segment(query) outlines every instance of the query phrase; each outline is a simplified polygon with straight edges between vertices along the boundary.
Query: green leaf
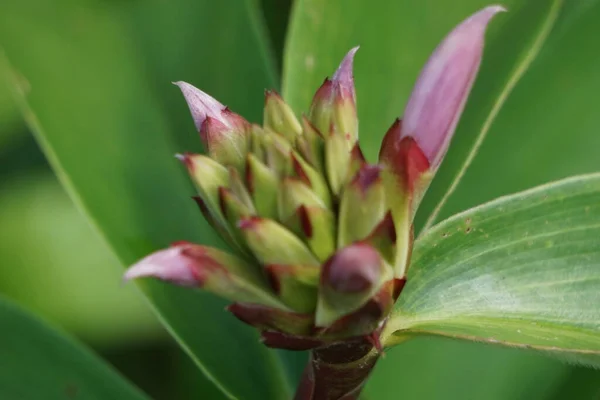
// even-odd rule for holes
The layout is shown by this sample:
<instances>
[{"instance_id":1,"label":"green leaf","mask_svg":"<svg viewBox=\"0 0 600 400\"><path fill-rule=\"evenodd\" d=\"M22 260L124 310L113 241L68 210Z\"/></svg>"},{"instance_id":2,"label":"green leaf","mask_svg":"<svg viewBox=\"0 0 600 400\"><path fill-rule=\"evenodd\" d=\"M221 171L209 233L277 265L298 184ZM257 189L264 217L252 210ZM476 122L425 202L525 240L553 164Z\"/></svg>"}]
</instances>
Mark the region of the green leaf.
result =
<instances>
[{"instance_id":1,"label":"green leaf","mask_svg":"<svg viewBox=\"0 0 600 400\"><path fill-rule=\"evenodd\" d=\"M95 345L107 346L151 340L164 335L161 327L133 286L124 288L119 285L121 272L118 262L81 214L76 209L51 172L31 173L20 173L10 179L3 179L0 189L0 293L48 319L55 321L64 329Z\"/></svg>"},{"instance_id":2,"label":"green leaf","mask_svg":"<svg viewBox=\"0 0 600 400\"><path fill-rule=\"evenodd\" d=\"M155 96L152 69L146 66L148 56L130 34L136 27L117 3L61 1L33 6L27 2L10 2L0 17L0 42L11 65L9 78L22 112L38 139L57 174L78 206L85 211L125 266L177 239L216 245L216 239L190 198L194 191L185 170L172 156L178 151L195 150L180 146L198 140L190 116L186 115L186 129L176 129ZM258 341L256 333L225 312L223 302L209 295L154 282L140 285L169 330L211 381L229 398L278 399L287 397L289 389L275 353L264 348ZM186 16L185 21L194 24L193 38L197 41L213 40L216 30L224 31L231 42L225 50L203 58L206 63L214 63L213 76L203 78L222 83L222 90L244 86L248 81L261 86L270 83L261 51L238 53L231 49L252 49L261 47L245 9L228 6L219 2L202 2L204 12ZM263 93L249 95L243 90L238 93L245 98L236 111L246 115L261 109ZM183 12L171 3L139 3L140 13L159 5ZM170 59L198 51L191 46L161 60L168 65ZM177 12L163 14L177 29ZM176 98L177 109L185 110L186 106L180 94ZM183 78L196 83L193 76L171 76L169 80ZM159 27L164 23L159 12L156 16ZM159 49L169 48L170 43L159 43ZM167 80L162 85L178 92ZM219 98L219 89L213 86L212 94ZM123 6L132 7L134 3L126 2Z\"/></svg>"},{"instance_id":3,"label":"green leaf","mask_svg":"<svg viewBox=\"0 0 600 400\"><path fill-rule=\"evenodd\" d=\"M569 398L581 400L590 400L595 397L582 395L578 390L571 391L567 397L551 397L570 376L570 370L584 369L570 367L560 362L536 353L466 341L459 341L441 337L419 336L386 351L386 356L379 361L366 387L367 399L380 400L422 400L456 399L461 400L533 400L550 399L555 400Z\"/></svg>"},{"instance_id":4,"label":"green leaf","mask_svg":"<svg viewBox=\"0 0 600 400\"><path fill-rule=\"evenodd\" d=\"M88 400L123 399L148 399L141 391L128 383L111 368L89 351L4 299L0 298L0 352L2 356L0 364L0 398L7 399L32 400L42 399L53 400L62 400L68 398L79 398Z\"/></svg>"},{"instance_id":5,"label":"green leaf","mask_svg":"<svg viewBox=\"0 0 600 400\"><path fill-rule=\"evenodd\" d=\"M262 12L264 16L265 24L269 32L269 37L279 68L283 57L283 52L290 12L293 0L255 0L260 2L262 6Z\"/></svg>"},{"instance_id":6,"label":"green leaf","mask_svg":"<svg viewBox=\"0 0 600 400\"><path fill-rule=\"evenodd\" d=\"M386 329L397 341L415 334L432 334L542 351L572 362L593 365L600 365L600 276L600 173L568 179L496 200L452 217L426 232L416 244L407 283Z\"/></svg>"}]
</instances>

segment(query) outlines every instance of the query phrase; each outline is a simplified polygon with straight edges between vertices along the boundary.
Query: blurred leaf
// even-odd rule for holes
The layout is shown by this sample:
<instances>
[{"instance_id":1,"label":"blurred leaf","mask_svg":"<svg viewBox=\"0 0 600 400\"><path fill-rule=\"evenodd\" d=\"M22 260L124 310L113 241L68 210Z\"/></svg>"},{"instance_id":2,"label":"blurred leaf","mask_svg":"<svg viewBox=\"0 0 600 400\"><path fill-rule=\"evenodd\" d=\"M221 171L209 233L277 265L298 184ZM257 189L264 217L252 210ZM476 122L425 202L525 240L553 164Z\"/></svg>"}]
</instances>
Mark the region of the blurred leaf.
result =
<instances>
[{"instance_id":1,"label":"blurred leaf","mask_svg":"<svg viewBox=\"0 0 600 400\"><path fill-rule=\"evenodd\" d=\"M589 399L596 399L600 398L600 371L583 367L579 368L574 368L569 375L556 390L555 389L549 398L555 400L560 400L568 398Z\"/></svg>"},{"instance_id":2,"label":"blurred leaf","mask_svg":"<svg viewBox=\"0 0 600 400\"><path fill-rule=\"evenodd\" d=\"M132 287L122 287L118 262L75 207L51 174L47 173L21 174L1 183L0 189L0 292L46 318L57 322L65 329L96 345L106 345L155 338L161 333L155 317Z\"/></svg>"},{"instance_id":3,"label":"blurred leaf","mask_svg":"<svg viewBox=\"0 0 600 400\"><path fill-rule=\"evenodd\" d=\"M0 355L0 398L25 400L79 398L88 400L123 399L147 399L145 395L125 381L114 371L89 351L55 331L22 310L0 298Z\"/></svg>"},{"instance_id":4,"label":"blurred leaf","mask_svg":"<svg viewBox=\"0 0 600 400\"><path fill-rule=\"evenodd\" d=\"M85 210L125 265L178 239L215 244L215 238L189 198L194 192L185 171L171 156L180 149L173 144L185 142L179 137L196 137L189 118L189 128L172 136L173 129L148 83L151 79L137 55L138 49L123 23L127 20L115 4L65 0L61 2L12 2L4 6L0 21L0 41L15 70L10 80L14 87L21 109L60 178L79 207ZM287 396L288 390L278 359L258 342L256 333L223 311L224 303L210 295L149 281L141 285L170 331L209 378L230 398L280 399ZM229 7L223 2L209 2L205 13L195 16L195 23L209 30L196 38L199 42L215 36L215 24L202 24L221 16L220 30L230 36L233 47L260 47L244 7ZM246 57L226 62L213 56L205 59L220 66L218 74L239 79L250 76L242 71L257 71L252 80L268 82L268 77L262 72L263 58L258 50L255 57ZM227 53L236 56L232 46ZM233 84L232 79L220 81ZM186 107L181 98L180 108ZM248 96L242 89L239 95Z\"/></svg>"},{"instance_id":5,"label":"blurred leaf","mask_svg":"<svg viewBox=\"0 0 600 400\"><path fill-rule=\"evenodd\" d=\"M22 122L17 108L8 86L4 81L0 81L0 148L2 148L13 141L17 137L23 134L21 127ZM0 76L5 74L0 64Z\"/></svg>"},{"instance_id":6,"label":"blurred leaf","mask_svg":"<svg viewBox=\"0 0 600 400\"><path fill-rule=\"evenodd\" d=\"M280 69L283 56L284 46L291 8L293 1L291 0L258 0L262 6L262 13L264 17L265 24L269 33L269 38L272 45L273 51L276 56L277 65Z\"/></svg>"},{"instance_id":7,"label":"blurred leaf","mask_svg":"<svg viewBox=\"0 0 600 400\"><path fill-rule=\"evenodd\" d=\"M386 327L398 339L416 334L430 334L538 350L569 361L583 364L600 365L600 274L600 173L572 178L499 199L450 218L424 234L416 243L406 286Z\"/></svg>"},{"instance_id":8,"label":"blurred leaf","mask_svg":"<svg viewBox=\"0 0 600 400\"><path fill-rule=\"evenodd\" d=\"M538 354L519 350L492 346L479 343L453 340L447 338L422 336L417 337L386 351L386 355L378 363L366 389L369 400L446 400L450 399L471 400L526 400L550 398L569 376L569 369L559 362ZM578 397L575 390L562 399L592 400L594 397Z\"/></svg>"}]
</instances>

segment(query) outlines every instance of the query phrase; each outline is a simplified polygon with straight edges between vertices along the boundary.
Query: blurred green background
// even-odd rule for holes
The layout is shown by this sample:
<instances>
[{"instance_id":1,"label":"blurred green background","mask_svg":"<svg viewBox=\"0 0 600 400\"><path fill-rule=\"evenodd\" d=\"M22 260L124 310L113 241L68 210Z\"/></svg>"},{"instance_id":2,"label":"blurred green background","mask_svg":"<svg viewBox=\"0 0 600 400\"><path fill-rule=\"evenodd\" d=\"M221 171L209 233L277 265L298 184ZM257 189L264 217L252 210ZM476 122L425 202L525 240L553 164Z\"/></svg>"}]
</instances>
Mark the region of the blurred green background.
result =
<instances>
[{"instance_id":1,"label":"blurred green background","mask_svg":"<svg viewBox=\"0 0 600 400\"><path fill-rule=\"evenodd\" d=\"M49 135L62 140L52 147L72 156L71 168L95 168L99 173L90 177L88 197L97 194L99 203L111 198L111 167L127 176L138 176L139 192L155 194L164 182L149 169L147 176L127 164L128 157L141 159L162 143L153 132L163 132L173 149L199 151L200 146L181 95L169 82L183 79L205 90L253 121L260 122L263 88L280 89L299 113L323 78L331 73L347 49L360 43L355 72L361 125L361 140L370 158L374 158L386 127L400 114L420 67L445 32L487 1L403 0L295 0L4 0L0 8L0 131L0 292L65 329L91 346L155 399L223 398L200 374L162 327L135 286L121 284L122 265L98 228L98 212L92 225L61 186L30 130L38 120ZM600 56L597 40L600 34L600 5L595 0L574 0L563 3L541 52L505 104L475 162L444 211L444 216L504 194L577 173L600 171L600 112ZM390 351L378 366L365 394L371 399L600 399L600 372L566 365L537 354L434 338L422 338ZM540 0L503 2L512 12L492 25L482 71L448 156L425 201L424 210L431 210L451 180L481 127L481 112L506 79L512 61L520 57L557 2ZM15 87L31 92L33 112L26 124L12 93ZM303 360L302 354L284 357L295 377ZM99 151L92 160L79 144L85 142ZM216 240L196 214L206 242ZM178 167L172 159L143 160L149 164L158 163ZM168 221L168 206L155 218ZM100 172L107 168L106 182ZM107 203L104 214L113 212Z\"/></svg>"}]
</instances>

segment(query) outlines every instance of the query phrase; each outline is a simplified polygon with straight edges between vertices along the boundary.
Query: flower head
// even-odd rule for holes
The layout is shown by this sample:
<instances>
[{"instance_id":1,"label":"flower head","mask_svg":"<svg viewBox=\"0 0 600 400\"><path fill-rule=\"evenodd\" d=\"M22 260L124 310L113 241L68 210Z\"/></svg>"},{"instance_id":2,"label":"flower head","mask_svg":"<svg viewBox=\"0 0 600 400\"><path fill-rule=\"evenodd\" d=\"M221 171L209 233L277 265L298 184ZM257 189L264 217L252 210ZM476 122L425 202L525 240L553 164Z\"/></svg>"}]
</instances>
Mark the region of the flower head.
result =
<instances>
[{"instance_id":1,"label":"flower head","mask_svg":"<svg viewBox=\"0 0 600 400\"><path fill-rule=\"evenodd\" d=\"M235 251L235 255L196 244L180 243L144 258L126 272L126 279L148 277L211 291L234 302L228 309L239 319L258 328L266 345L296 349L307 349L362 336L375 340L404 284L412 246L412 218L422 197L445 154L481 62L485 30L491 18L503 8L494 6L479 11L454 29L435 50L420 75L405 110L404 119L395 121L385 136L380 152L379 164L369 164L363 156L358 143L358 117L352 64L358 47L350 50L331 79L327 79L317 91L308 114L299 119L275 91L266 91L263 126L253 125L205 93L184 82L178 82L208 155L188 154L180 155L198 189L198 196L194 197L204 216Z\"/></svg>"}]
</instances>

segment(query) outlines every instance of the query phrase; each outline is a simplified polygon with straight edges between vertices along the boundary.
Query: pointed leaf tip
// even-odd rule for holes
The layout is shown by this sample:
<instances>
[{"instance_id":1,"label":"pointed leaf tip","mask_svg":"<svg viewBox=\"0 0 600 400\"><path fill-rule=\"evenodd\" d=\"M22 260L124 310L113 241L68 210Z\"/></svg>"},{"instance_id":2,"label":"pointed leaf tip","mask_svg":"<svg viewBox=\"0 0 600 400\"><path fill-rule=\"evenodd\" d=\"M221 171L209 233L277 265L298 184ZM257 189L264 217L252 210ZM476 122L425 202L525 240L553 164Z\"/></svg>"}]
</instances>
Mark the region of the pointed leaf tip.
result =
<instances>
[{"instance_id":1,"label":"pointed leaf tip","mask_svg":"<svg viewBox=\"0 0 600 400\"><path fill-rule=\"evenodd\" d=\"M190 84L182 81L174 82L172 83L179 87L187 103L193 118L197 130L200 131L202 125L208 116L209 117L219 120L221 119L221 111L225 109L226 107L214 98Z\"/></svg>"},{"instance_id":2,"label":"pointed leaf tip","mask_svg":"<svg viewBox=\"0 0 600 400\"><path fill-rule=\"evenodd\" d=\"M494 15L505 10L502 6L489 6L472 15L452 30L438 46L430 57L417 80L405 110L403 123L402 136L413 136L435 170L438 167L445 154L475 79L482 57L485 33L488 24Z\"/></svg>"}]
</instances>

